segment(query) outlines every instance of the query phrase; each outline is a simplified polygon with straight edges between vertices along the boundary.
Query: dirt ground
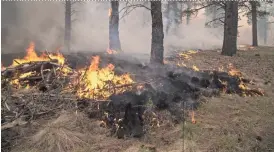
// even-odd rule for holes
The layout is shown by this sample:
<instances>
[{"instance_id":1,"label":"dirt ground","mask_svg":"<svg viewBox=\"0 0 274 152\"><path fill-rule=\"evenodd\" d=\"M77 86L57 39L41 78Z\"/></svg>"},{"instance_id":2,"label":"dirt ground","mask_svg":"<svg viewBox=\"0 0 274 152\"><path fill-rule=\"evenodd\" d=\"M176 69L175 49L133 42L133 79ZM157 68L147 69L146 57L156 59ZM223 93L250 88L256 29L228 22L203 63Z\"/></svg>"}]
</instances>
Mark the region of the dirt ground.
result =
<instances>
[{"instance_id":1,"label":"dirt ground","mask_svg":"<svg viewBox=\"0 0 274 152\"><path fill-rule=\"evenodd\" d=\"M230 62L247 77L255 81L255 87L265 90L265 96L261 97L241 97L237 95L221 95L220 97L204 98L206 102L201 105L195 113L196 124L192 124L189 117L185 124L176 124L167 121L158 127L152 128L140 139L133 138L123 139L119 139L108 136L108 129L100 127L100 121L90 119L81 113L77 113L74 111L64 111L58 118L46 120L38 120L29 126L18 131L19 135L25 138L16 140L11 147L11 151L16 152L40 152L57 151L88 152L92 151L109 152L152 152L156 151L163 152L167 151L171 152L269 152L274 151L274 53L274 48L266 47L259 47L252 49L239 51L236 56L232 57L221 56L217 50L213 51L200 51L195 54L191 54L190 60L184 60L184 64L190 67L197 66L200 70L226 68ZM166 111L162 111L163 115Z\"/></svg>"}]
</instances>

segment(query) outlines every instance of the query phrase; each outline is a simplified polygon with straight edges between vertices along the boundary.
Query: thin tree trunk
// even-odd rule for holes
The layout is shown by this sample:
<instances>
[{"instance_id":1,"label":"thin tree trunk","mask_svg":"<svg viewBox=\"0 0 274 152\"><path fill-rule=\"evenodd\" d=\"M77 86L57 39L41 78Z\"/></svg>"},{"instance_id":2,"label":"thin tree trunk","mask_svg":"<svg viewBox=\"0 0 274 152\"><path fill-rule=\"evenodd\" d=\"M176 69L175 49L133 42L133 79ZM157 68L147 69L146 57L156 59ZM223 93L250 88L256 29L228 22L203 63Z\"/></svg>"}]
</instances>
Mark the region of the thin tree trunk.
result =
<instances>
[{"instance_id":1,"label":"thin tree trunk","mask_svg":"<svg viewBox=\"0 0 274 152\"><path fill-rule=\"evenodd\" d=\"M65 50L70 51L71 49L71 45L70 47L71 43L71 1L66 1L65 4L65 34L64 38Z\"/></svg>"},{"instance_id":2,"label":"thin tree trunk","mask_svg":"<svg viewBox=\"0 0 274 152\"><path fill-rule=\"evenodd\" d=\"M268 19L266 15L264 21L265 21L264 24L264 44L266 45L267 44L268 32L268 22L267 24Z\"/></svg>"},{"instance_id":3,"label":"thin tree trunk","mask_svg":"<svg viewBox=\"0 0 274 152\"><path fill-rule=\"evenodd\" d=\"M264 44L266 45L267 44L268 32L268 16L264 16ZM267 7L266 3L264 8L266 12L267 10L267 9L266 5Z\"/></svg>"},{"instance_id":4,"label":"thin tree trunk","mask_svg":"<svg viewBox=\"0 0 274 152\"><path fill-rule=\"evenodd\" d=\"M224 31L224 35L222 51L221 55L233 56L235 53L236 55L237 47L237 40L238 16L238 2L236 1L226 1L225 16Z\"/></svg>"},{"instance_id":5,"label":"thin tree trunk","mask_svg":"<svg viewBox=\"0 0 274 152\"><path fill-rule=\"evenodd\" d=\"M252 42L252 46L258 46L257 30L257 13L256 2L254 1L249 2L251 3L251 7L252 7L251 11L252 15L252 40L253 38Z\"/></svg>"},{"instance_id":6,"label":"thin tree trunk","mask_svg":"<svg viewBox=\"0 0 274 152\"><path fill-rule=\"evenodd\" d=\"M164 15L167 20L166 28L165 31L166 29L166 34L168 34L171 24L170 11L171 13L171 2L168 1L167 3L167 7L165 12Z\"/></svg>"},{"instance_id":7,"label":"thin tree trunk","mask_svg":"<svg viewBox=\"0 0 274 152\"><path fill-rule=\"evenodd\" d=\"M153 63L158 63L163 64L163 58L164 50L163 41L164 37L163 26L162 16L161 7L161 1L151 1L151 8L152 26L152 36L151 49L151 53L150 62Z\"/></svg>"},{"instance_id":8,"label":"thin tree trunk","mask_svg":"<svg viewBox=\"0 0 274 152\"><path fill-rule=\"evenodd\" d=\"M121 49L121 47L119 35L119 1L111 1L111 7L109 19L109 49L111 50L120 51Z\"/></svg>"},{"instance_id":9,"label":"thin tree trunk","mask_svg":"<svg viewBox=\"0 0 274 152\"><path fill-rule=\"evenodd\" d=\"M212 9L212 20L216 19L217 17L217 8L214 4L212 7L213 11ZM217 26L217 21L214 21L213 24L213 26L211 27L216 28Z\"/></svg>"},{"instance_id":10,"label":"thin tree trunk","mask_svg":"<svg viewBox=\"0 0 274 152\"><path fill-rule=\"evenodd\" d=\"M188 13L186 15L186 23L188 26L190 22L190 18L191 14L189 12L191 8L191 3L189 2L187 2L187 9Z\"/></svg>"}]
</instances>

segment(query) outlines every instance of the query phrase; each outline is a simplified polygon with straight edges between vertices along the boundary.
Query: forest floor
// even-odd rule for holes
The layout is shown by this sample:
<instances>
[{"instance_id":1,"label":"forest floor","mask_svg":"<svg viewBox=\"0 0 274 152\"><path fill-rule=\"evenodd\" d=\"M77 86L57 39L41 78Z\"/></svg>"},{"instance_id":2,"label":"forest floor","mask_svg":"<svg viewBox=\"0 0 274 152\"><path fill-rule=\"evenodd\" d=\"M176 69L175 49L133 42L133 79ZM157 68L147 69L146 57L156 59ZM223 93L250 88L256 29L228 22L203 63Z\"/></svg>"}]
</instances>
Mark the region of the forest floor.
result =
<instances>
[{"instance_id":1,"label":"forest floor","mask_svg":"<svg viewBox=\"0 0 274 152\"><path fill-rule=\"evenodd\" d=\"M265 91L265 96L261 97L241 97L237 95L233 95L223 94L219 97L204 98L207 102L202 104L195 113L196 124L192 124L189 117L184 125L180 124L175 125L168 122L161 126L152 129L140 139L133 138L125 139L118 139L107 135L108 130L104 128L100 127L100 121L96 120L92 120L79 113L64 111L58 118L41 120L33 123L31 128L28 127L28 131L22 129L18 132L25 137L13 145L11 151L18 152L26 151L30 152L51 151L67 151L64 149L69 149L73 152L100 151L105 152L152 152L156 151L181 152L264 152L274 151L274 53L274 48L266 47L260 47L238 51L237 56L231 57L222 56L219 51L200 51L196 54L192 54L190 59L183 62L190 67L194 65L201 70L210 69L217 69L223 66L226 67L230 62L245 75L256 82L256 86Z\"/></svg>"}]
</instances>

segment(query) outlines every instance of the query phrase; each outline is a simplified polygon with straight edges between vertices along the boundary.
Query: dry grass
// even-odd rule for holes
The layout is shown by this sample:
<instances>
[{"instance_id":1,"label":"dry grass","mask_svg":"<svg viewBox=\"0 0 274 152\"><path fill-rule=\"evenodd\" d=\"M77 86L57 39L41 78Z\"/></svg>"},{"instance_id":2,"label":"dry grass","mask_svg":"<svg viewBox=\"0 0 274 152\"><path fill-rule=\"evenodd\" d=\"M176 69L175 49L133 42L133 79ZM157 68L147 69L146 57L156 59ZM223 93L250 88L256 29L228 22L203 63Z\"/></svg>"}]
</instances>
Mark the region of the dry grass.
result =
<instances>
[{"instance_id":1,"label":"dry grass","mask_svg":"<svg viewBox=\"0 0 274 152\"><path fill-rule=\"evenodd\" d=\"M232 63L246 75L250 78L257 80L257 86L252 87L260 87L266 91L267 95L263 97L240 97L236 95L223 95L222 97L212 98L208 98L206 103L202 104L196 113L197 124L192 124L186 125L186 140L191 141L195 144L187 144L191 147L185 151L225 152L267 152L274 151L274 83L274 48L261 47L254 50L246 51L240 51L236 57L222 57L216 52L204 52L200 54L196 54L188 64L195 64L202 69L209 68L209 67L217 69L221 65L227 65L228 63ZM218 61L212 60L212 58L220 58Z\"/></svg>"},{"instance_id":2,"label":"dry grass","mask_svg":"<svg viewBox=\"0 0 274 152\"><path fill-rule=\"evenodd\" d=\"M37 152L46 151L51 151L62 152L73 151L80 148L81 147L88 147L89 137L89 132L84 132L91 126L87 126L89 121L88 118L85 117L81 114L70 113L66 112L67 113L62 113L57 119L42 126L40 128L33 136L28 139L30 140L25 143L23 147L19 146L19 148L13 151L22 151L23 148L24 150L25 151Z\"/></svg>"},{"instance_id":3,"label":"dry grass","mask_svg":"<svg viewBox=\"0 0 274 152\"><path fill-rule=\"evenodd\" d=\"M221 98L212 98L209 102L204 104L198 109L196 118L198 123L194 125L189 126L186 132L190 137L187 136L189 140L195 141L198 146L200 151L227 152L247 152L245 151L256 152L265 151L265 152L274 150L274 118L273 120L274 112L273 108L274 104L273 99L266 97L250 98L248 97L243 99L242 97L231 95L233 96L225 95Z\"/></svg>"}]
</instances>

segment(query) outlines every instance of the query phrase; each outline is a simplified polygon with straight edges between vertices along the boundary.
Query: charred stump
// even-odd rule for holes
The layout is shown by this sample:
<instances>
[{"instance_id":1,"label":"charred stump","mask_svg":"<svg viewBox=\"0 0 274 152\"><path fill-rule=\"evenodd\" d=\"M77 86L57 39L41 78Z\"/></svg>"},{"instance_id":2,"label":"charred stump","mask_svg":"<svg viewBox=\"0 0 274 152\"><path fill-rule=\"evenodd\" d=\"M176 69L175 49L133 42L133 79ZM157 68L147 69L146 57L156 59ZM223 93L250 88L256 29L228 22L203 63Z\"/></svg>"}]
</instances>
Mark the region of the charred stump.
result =
<instances>
[{"instance_id":1,"label":"charred stump","mask_svg":"<svg viewBox=\"0 0 274 152\"><path fill-rule=\"evenodd\" d=\"M121 47L119 35L119 1L111 1L111 5L109 17L109 49L112 50L118 51L121 50Z\"/></svg>"},{"instance_id":2,"label":"charred stump","mask_svg":"<svg viewBox=\"0 0 274 152\"><path fill-rule=\"evenodd\" d=\"M238 16L238 2L236 1L226 1L225 12L224 30L224 34L223 45L221 54L223 55L232 56L235 54L236 54L237 48L237 42Z\"/></svg>"},{"instance_id":3,"label":"charred stump","mask_svg":"<svg viewBox=\"0 0 274 152\"><path fill-rule=\"evenodd\" d=\"M161 1L151 1L151 8L152 26L152 36L151 49L151 53L150 62L153 63L163 64L163 56L164 52L163 41L164 37L163 26L162 16L161 5Z\"/></svg>"}]
</instances>

